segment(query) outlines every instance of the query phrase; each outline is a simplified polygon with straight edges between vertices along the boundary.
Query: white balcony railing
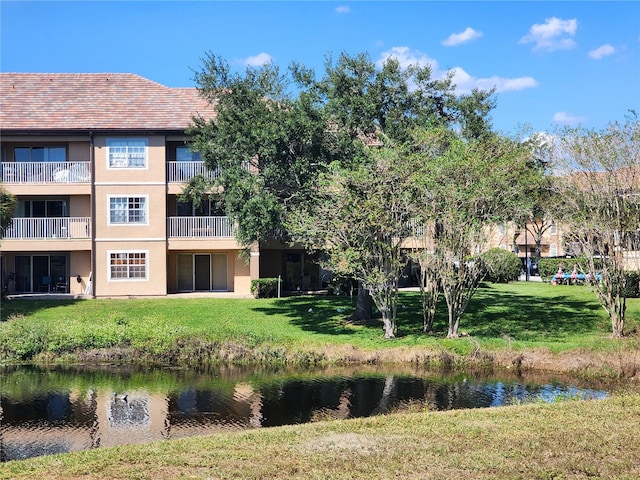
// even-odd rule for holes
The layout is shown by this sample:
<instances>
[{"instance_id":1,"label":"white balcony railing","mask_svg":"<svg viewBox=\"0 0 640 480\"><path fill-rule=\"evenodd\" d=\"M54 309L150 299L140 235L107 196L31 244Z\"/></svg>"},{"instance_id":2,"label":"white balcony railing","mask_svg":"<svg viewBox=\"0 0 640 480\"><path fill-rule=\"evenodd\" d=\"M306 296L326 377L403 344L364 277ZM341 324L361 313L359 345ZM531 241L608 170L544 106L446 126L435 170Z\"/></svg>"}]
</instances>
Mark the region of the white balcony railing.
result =
<instances>
[{"instance_id":1,"label":"white balcony railing","mask_svg":"<svg viewBox=\"0 0 640 480\"><path fill-rule=\"evenodd\" d=\"M0 162L0 176L3 183L10 184L65 183L88 183L91 179L91 167L89 162Z\"/></svg>"},{"instance_id":2,"label":"white balcony railing","mask_svg":"<svg viewBox=\"0 0 640 480\"><path fill-rule=\"evenodd\" d=\"M167 163L167 183L186 183L192 178L201 174L212 181L218 177L218 171L212 171L206 168L203 161L171 161Z\"/></svg>"},{"instance_id":3,"label":"white balcony railing","mask_svg":"<svg viewBox=\"0 0 640 480\"><path fill-rule=\"evenodd\" d=\"M91 221L89 217L59 217L55 218L13 218L10 226L2 232L3 239L22 240L70 239L86 239L90 238L91 232Z\"/></svg>"},{"instance_id":4,"label":"white balcony railing","mask_svg":"<svg viewBox=\"0 0 640 480\"><path fill-rule=\"evenodd\" d=\"M231 238L235 237L235 230L232 224L226 216L209 216L205 217L168 217L168 236L171 238Z\"/></svg>"}]
</instances>

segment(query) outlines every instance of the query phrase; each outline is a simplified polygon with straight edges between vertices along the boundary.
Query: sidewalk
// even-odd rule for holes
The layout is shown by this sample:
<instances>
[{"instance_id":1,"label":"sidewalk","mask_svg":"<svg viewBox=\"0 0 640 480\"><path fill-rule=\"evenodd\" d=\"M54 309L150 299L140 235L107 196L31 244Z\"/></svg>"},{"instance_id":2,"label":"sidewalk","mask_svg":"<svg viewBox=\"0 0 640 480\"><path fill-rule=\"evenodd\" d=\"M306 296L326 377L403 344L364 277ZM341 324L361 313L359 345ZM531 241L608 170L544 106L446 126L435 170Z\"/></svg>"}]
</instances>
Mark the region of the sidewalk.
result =
<instances>
[{"instance_id":1,"label":"sidewalk","mask_svg":"<svg viewBox=\"0 0 640 480\"><path fill-rule=\"evenodd\" d=\"M529 277L529 281L534 282L542 282L541 276L537 275L530 275ZM526 276L527 275L523 274L519 277L519 281L526 281Z\"/></svg>"}]
</instances>

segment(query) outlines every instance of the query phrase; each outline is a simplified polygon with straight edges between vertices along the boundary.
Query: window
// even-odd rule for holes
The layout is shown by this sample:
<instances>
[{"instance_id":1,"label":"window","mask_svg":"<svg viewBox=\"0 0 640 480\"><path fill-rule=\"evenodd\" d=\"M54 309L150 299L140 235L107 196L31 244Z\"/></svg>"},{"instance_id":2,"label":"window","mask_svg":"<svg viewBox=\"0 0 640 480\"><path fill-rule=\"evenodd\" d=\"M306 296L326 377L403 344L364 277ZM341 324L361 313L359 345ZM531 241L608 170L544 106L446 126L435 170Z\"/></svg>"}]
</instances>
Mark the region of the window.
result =
<instances>
[{"instance_id":1,"label":"window","mask_svg":"<svg viewBox=\"0 0 640 480\"><path fill-rule=\"evenodd\" d=\"M558 255L558 248L557 244L551 244L550 247L549 251L549 255L552 257L557 257Z\"/></svg>"},{"instance_id":2,"label":"window","mask_svg":"<svg viewBox=\"0 0 640 480\"><path fill-rule=\"evenodd\" d=\"M143 196L138 196L134 197L109 197L109 224L146 224L147 220L147 198Z\"/></svg>"},{"instance_id":3,"label":"window","mask_svg":"<svg viewBox=\"0 0 640 480\"><path fill-rule=\"evenodd\" d=\"M62 146L44 146L42 147L15 147L14 152L14 160L17 162L66 162L66 148Z\"/></svg>"},{"instance_id":4,"label":"window","mask_svg":"<svg viewBox=\"0 0 640 480\"><path fill-rule=\"evenodd\" d=\"M146 139L107 139L108 155L108 168L146 168L147 164L147 147L148 143Z\"/></svg>"},{"instance_id":5,"label":"window","mask_svg":"<svg viewBox=\"0 0 640 480\"><path fill-rule=\"evenodd\" d=\"M553 222L550 227L550 234L553 235L557 235L558 231L557 230L557 224L554 222Z\"/></svg>"},{"instance_id":6,"label":"window","mask_svg":"<svg viewBox=\"0 0 640 480\"><path fill-rule=\"evenodd\" d=\"M16 212L18 217L35 218L47 218L68 217L67 200L19 200Z\"/></svg>"},{"instance_id":7,"label":"window","mask_svg":"<svg viewBox=\"0 0 640 480\"><path fill-rule=\"evenodd\" d=\"M138 252L109 252L109 256L110 280L137 279L147 279L147 252L136 251Z\"/></svg>"},{"instance_id":8,"label":"window","mask_svg":"<svg viewBox=\"0 0 640 480\"><path fill-rule=\"evenodd\" d=\"M189 147L184 146L182 147L176 147L176 161L180 162L183 161L200 161L200 152L192 152Z\"/></svg>"},{"instance_id":9,"label":"window","mask_svg":"<svg viewBox=\"0 0 640 480\"><path fill-rule=\"evenodd\" d=\"M198 207L194 206L192 201L183 202L178 199L176 203L177 216L194 216L198 217L203 216L225 216L225 211L220 206L216 200L211 198L204 198Z\"/></svg>"}]
</instances>

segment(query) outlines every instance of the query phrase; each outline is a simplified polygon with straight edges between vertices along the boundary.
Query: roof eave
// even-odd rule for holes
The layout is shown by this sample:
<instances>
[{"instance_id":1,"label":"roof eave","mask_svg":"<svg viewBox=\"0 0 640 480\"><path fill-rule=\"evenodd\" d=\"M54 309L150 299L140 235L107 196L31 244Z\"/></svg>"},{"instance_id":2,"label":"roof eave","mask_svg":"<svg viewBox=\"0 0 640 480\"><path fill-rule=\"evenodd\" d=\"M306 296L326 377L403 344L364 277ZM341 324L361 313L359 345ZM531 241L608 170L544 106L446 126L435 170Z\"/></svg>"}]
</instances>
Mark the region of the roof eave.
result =
<instances>
[{"instance_id":1,"label":"roof eave","mask_svg":"<svg viewBox=\"0 0 640 480\"><path fill-rule=\"evenodd\" d=\"M186 129L157 129L101 129L97 128L77 129L8 129L0 128L0 136L69 136L100 135L124 135L128 136L143 135L186 135Z\"/></svg>"}]
</instances>

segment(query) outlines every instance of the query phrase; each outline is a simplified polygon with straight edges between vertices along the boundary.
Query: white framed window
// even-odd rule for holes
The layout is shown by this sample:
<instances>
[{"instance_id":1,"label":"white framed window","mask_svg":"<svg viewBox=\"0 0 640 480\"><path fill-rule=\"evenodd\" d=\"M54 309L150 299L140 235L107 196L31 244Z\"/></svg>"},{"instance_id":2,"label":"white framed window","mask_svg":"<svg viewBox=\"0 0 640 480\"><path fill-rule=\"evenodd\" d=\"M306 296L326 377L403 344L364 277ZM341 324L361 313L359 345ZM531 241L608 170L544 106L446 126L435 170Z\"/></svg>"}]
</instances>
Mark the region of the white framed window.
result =
<instances>
[{"instance_id":1,"label":"white framed window","mask_svg":"<svg viewBox=\"0 0 640 480\"><path fill-rule=\"evenodd\" d=\"M109 206L109 224L147 224L148 199L146 195L140 196L108 196Z\"/></svg>"},{"instance_id":2,"label":"white framed window","mask_svg":"<svg viewBox=\"0 0 640 480\"><path fill-rule=\"evenodd\" d=\"M549 253L550 256L553 257L557 257L558 255L558 248L557 244L550 244Z\"/></svg>"},{"instance_id":3,"label":"white framed window","mask_svg":"<svg viewBox=\"0 0 640 480\"><path fill-rule=\"evenodd\" d=\"M109 280L117 281L120 280L146 280L148 277L148 251L108 251L109 267Z\"/></svg>"},{"instance_id":4,"label":"white framed window","mask_svg":"<svg viewBox=\"0 0 640 480\"><path fill-rule=\"evenodd\" d=\"M107 167L112 169L125 168L147 168L147 161L148 139L129 139L115 138L113 139L107 139Z\"/></svg>"},{"instance_id":5,"label":"white framed window","mask_svg":"<svg viewBox=\"0 0 640 480\"><path fill-rule=\"evenodd\" d=\"M549 233L552 235L557 235L558 231L557 228L557 224L554 222L553 222L550 227Z\"/></svg>"}]
</instances>

